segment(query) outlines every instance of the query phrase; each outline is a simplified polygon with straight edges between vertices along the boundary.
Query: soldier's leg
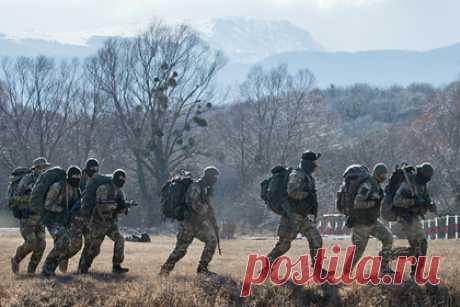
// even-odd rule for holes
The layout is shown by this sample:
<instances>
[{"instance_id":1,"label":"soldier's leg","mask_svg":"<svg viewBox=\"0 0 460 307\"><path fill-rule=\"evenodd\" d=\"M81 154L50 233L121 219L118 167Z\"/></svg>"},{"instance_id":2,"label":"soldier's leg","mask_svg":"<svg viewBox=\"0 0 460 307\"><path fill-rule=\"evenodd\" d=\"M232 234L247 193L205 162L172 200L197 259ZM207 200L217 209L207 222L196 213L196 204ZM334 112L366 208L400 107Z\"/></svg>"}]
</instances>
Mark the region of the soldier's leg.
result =
<instances>
[{"instance_id":1,"label":"soldier's leg","mask_svg":"<svg viewBox=\"0 0 460 307\"><path fill-rule=\"evenodd\" d=\"M296 238L297 234L293 229L289 222L287 217L282 216L280 222L278 229L278 235L279 239L275 246L272 250L267 256L271 264L278 257L283 255L289 250L291 246L291 242Z\"/></svg>"},{"instance_id":2,"label":"soldier's leg","mask_svg":"<svg viewBox=\"0 0 460 307\"><path fill-rule=\"evenodd\" d=\"M166 261L161 268L160 274L169 274L173 269L176 263L185 256L188 247L192 242L194 238L193 229L189 225L185 226L181 223L177 237L176 245L174 249L171 253Z\"/></svg>"},{"instance_id":3,"label":"soldier's leg","mask_svg":"<svg viewBox=\"0 0 460 307\"><path fill-rule=\"evenodd\" d=\"M300 229L300 231L307 239L309 243L309 247L311 260L311 264L313 267L315 262L314 260L317 253L318 249L322 247L323 244L321 235L320 235L319 231L316 227L316 223L312 222L314 221L304 220Z\"/></svg>"},{"instance_id":4,"label":"soldier's leg","mask_svg":"<svg viewBox=\"0 0 460 307\"><path fill-rule=\"evenodd\" d=\"M68 231L63 225L56 224L47 225L48 230L54 241L54 245L52 249L47 256L43 268L42 273L45 275L54 275L56 269L60 261L65 258L69 242Z\"/></svg>"},{"instance_id":5,"label":"soldier's leg","mask_svg":"<svg viewBox=\"0 0 460 307\"><path fill-rule=\"evenodd\" d=\"M208 273L208 266L212 259L214 255L215 251L217 247L217 239L215 231L211 225L205 224L207 226L200 229L196 231L195 236L201 241L205 243L205 246L202 252L197 271L199 273Z\"/></svg>"},{"instance_id":6,"label":"soldier's leg","mask_svg":"<svg viewBox=\"0 0 460 307\"><path fill-rule=\"evenodd\" d=\"M113 259L113 267L117 267L120 266L124 259L124 252L125 240L123 236L119 230L118 224L114 222L111 227L109 231L108 230L107 235L113 242L114 240Z\"/></svg>"},{"instance_id":7,"label":"soldier's leg","mask_svg":"<svg viewBox=\"0 0 460 307\"><path fill-rule=\"evenodd\" d=\"M368 242L369 236L371 234L373 226L359 225L355 225L352 229L352 242L355 247L356 247L354 256L352 264L352 268L354 268L359 259L361 258L364 252Z\"/></svg>"},{"instance_id":8,"label":"soldier's leg","mask_svg":"<svg viewBox=\"0 0 460 307\"><path fill-rule=\"evenodd\" d=\"M69 259L76 255L81 249L82 245L83 225L79 219L73 218L69 230L69 245L65 257L59 264L59 270L63 273L67 273Z\"/></svg>"},{"instance_id":9,"label":"soldier's leg","mask_svg":"<svg viewBox=\"0 0 460 307\"><path fill-rule=\"evenodd\" d=\"M38 266L43 256L44 252L46 248L46 231L44 225L36 225L35 228L35 240L34 242L32 254L29 262L28 269L28 273L31 274L35 273L36 269Z\"/></svg>"},{"instance_id":10,"label":"soldier's leg","mask_svg":"<svg viewBox=\"0 0 460 307\"><path fill-rule=\"evenodd\" d=\"M426 255L427 251L427 241L425 232L418 218L414 218L409 224L407 221L401 221L400 223L402 227L402 231L407 235L408 241L411 249L411 253L416 257ZM411 275L415 274L416 265L411 266Z\"/></svg>"},{"instance_id":11,"label":"soldier's leg","mask_svg":"<svg viewBox=\"0 0 460 307\"><path fill-rule=\"evenodd\" d=\"M80 260L79 264L78 273L87 273L93 262L95 258L99 255L101 246L108 230L108 227L105 225L94 224L90 226L89 231L88 239L89 245L85 244Z\"/></svg>"},{"instance_id":12,"label":"soldier's leg","mask_svg":"<svg viewBox=\"0 0 460 307\"><path fill-rule=\"evenodd\" d=\"M69 230L69 237L70 241L69 246L67 253L67 259L69 259L76 255L81 249L83 245L83 241L82 239L83 235L83 231L84 225L79 222L80 221L74 220L73 221Z\"/></svg>"},{"instance_id":13,"label":"soldier's leg","mask_svg":"<svg viewBox=\"0 0 460 307\"><path fill-rule=\"evenodd\" d=\"M382 261L382 270L386 271L390 270L389 264L390 260L392 247L393 243L393 235L389 229L381 221L377 221L375 225L372 230L371 235L378 239L382 245L381 251Z\"/></svg>"},{"instance_id":14,"label":"soldier's leg","mask_svg":"<svg viewBox=\"0 0 460 307\"><path fill-rule=\"evenodd\" d=\"M22 219L20 221L20 233L24 240L24 241L16 250L15 254L11 260L13 273L18 273L19 269L19 264L29 253L33 251L34 244L36 239L34 228L29 225Z\"/></svg>"}]
</instances>

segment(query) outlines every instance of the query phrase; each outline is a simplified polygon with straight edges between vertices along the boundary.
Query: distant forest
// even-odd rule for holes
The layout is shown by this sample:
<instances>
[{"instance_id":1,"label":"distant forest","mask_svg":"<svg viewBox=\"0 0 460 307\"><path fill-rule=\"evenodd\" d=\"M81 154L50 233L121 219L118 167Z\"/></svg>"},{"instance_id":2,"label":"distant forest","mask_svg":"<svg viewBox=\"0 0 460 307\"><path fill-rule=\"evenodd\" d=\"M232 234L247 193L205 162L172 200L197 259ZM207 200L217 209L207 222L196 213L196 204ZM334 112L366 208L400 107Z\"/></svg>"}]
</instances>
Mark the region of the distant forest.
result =
<instances>
[{"instance_id":1,"label":"distant forest","mask_svg":"<svg viewBox=\"0 0 460 307\"><path fill-rule=\"evenodd\" d=\"M35 157L44 156L54 165L66 167L72 164L84 165L86 159L93 157L100 161L102 171L108 173L117 168L124 168L128 172L127 195L142 204L122 220L122 224L134 227L162 227L158 194L161 187L171 176L186 168L198 177L203 166L214 165L220 169L221 177L215 191L214 204L220 221L234 221L242 231L250 232L276 219L259 197L260 183L275 165L296 166L301 153L307 149L321 152L320 167L316 174L320 214L335 212L334 199L344 170L350 163L361 163L371 168L375 162L384 162L391 167L402 162L417 164L428 160L435 166L435 175L431 187L433 198L438 202L441 213L460 213L460 81L441 88L425 84L415 84L405 87L376 88L362 83L343 88L334 86L321 90L316 87L315 77L306 67L293 75L284 64L267 70L257 66L253 67L231 103L221 103L223 99L215 92L215 78L226 63L223 54L213 51L187 26L170 27L156 22L144 33L133 39L112 38L107 40L97 53L83 61L60 61L44 56L34 57L2 58L0 68L0 166L4 175L0 177L1 221L11 214L4 207L9 174L15 166L30 166Z\"/></svg>"}]
</instances>

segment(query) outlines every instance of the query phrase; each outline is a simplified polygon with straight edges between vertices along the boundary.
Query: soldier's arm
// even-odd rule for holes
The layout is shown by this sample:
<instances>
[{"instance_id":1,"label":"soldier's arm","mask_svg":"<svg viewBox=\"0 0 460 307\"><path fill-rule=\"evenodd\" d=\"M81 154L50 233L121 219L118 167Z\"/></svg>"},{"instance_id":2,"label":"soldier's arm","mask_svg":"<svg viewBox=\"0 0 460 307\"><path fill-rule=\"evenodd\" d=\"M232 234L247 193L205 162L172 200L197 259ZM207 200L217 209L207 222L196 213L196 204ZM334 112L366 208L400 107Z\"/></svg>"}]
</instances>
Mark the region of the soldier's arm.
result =
<instances>
[{"instance_id":1,"label":"soldier's arm","mask_svg":"<svg viewBox=\"0 0 460 307\"><path fill-rule=\"evenodd\" d=\"M354 209L362 209L373 208L378 200L379 199L379 195L373 195L372 187L370 183L366 181L361 184L359 188L356 196L354 200Z\"/></svg>"},{"instance_id":2,"label":"soldier's arm","mask_svg":"<svg viewBox=\"0 0 460 307\"><path fill-rule=\"evenodd\" d=\"M206 204L202 202L201 193L201 189L198 183L192 183L188 188L186 194L186 204L195 212L199 215L204 216L208 214L209 209L207 205L208 204Z\"/></svg>"},{"instance_id":3,"label":"soldier's arm","mask_svg":"<svg viewBox=\"0 0 460 307\"><path fill-rule=\"evenodd\" d=\"M60 183L54 183L49 189L49 190L46 196L44 207L46 210L57 213L63 212L64 208L61 207L59 203L59 197L62 188Z\"/></svg>"},{"instance_id":4,"label":"soldier's arm","mask_svg":"<svg viewBox=\"0 0 460 307\"><path fill-rule=\"evenodd\" d=\"M126 202L126 198L125 193L121 190L119 190L116 195L115 198L115 200L117 204L117 213L123 213L127 214L128 212L128 208Z\"/></svg>"},{"instance_id":5,"label":"soldier's arm","mask_svg":"<svg viewBox=\"0 0 460 307\"><path fill-rule=\"evenodd\" d=\"M397 207L408 208L409 208L415 205L415 200L406 182L403 182L397 191L394 199L394 203Z\"/></svg>"},{"instance_id":6,"label":"soldier's arm","mask_svg":"<svg viewBox=\"0 0 460 307\"><path fill-rule=\"evenodd\" d=\"M106 184L99 186L96 191L96 203L104 203L109 201L109 186Z\"/></svg>"},{"instance_id":7,"label":"soldier's arm","mask_svg":"<svg viewBox=\"0 0 460 307\"><path fill-rule=\"evenodd\" d=\"M288 197L295 200L302 200L308 197L309 193L303 190L305 183L302 181L306 180L296 172L294 172L290 174L288 184Z\"/></svg>"}]
</instances>

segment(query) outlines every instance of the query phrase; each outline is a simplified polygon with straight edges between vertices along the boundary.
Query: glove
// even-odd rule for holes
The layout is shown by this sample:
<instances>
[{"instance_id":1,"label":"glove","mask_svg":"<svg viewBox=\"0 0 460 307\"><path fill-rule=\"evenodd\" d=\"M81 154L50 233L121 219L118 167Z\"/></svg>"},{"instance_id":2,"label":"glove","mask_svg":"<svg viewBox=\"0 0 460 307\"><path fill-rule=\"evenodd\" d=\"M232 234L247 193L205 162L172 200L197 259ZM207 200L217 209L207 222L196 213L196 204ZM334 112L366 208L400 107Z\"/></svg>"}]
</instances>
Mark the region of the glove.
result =
<instances>
[{"instance_id":1,"label":"glove","mask_svg":"<svg viewBox=\"0 0 460 307\"><path fill-rule=\"evenodd\" d=\"M25 208L20 210L21 213L21 217L26 219L30 217L32 214L32 210L29 208Z\"/></svg>"},{"instance_id":2,"label":"glove","mask_svg":"<svg viewBox=\"0 0 460 307\"><path fill-rule=\"evenodd\" d=\"M417 195L415 198L415 206L423 206L427 205L427 202L425 198Z\"/></svg>"},{"instance_id":3,"label":"glove","mask_svg":"<svg viewBox=\"0 0 460 307\"><path fill-rule=\"evenodd\" d=\"M428 211L432 212L433 213L437 213L437 207L435 203L432 202L427 205Z\"/></svg>"}]
</instances>

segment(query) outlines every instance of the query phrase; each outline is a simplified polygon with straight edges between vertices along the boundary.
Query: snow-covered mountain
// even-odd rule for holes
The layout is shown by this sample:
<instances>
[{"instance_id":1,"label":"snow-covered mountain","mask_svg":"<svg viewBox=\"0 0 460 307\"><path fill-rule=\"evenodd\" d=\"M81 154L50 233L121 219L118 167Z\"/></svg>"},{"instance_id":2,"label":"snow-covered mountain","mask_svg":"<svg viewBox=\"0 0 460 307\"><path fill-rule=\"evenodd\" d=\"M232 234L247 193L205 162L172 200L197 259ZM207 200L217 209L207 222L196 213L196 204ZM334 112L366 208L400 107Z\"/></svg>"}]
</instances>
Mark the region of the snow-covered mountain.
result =
<instances>
[{"instance_id":1,"label":"snow-covered mountain","mask_svg":"<svg viewBox=\"0 0 460 307\"><path fill-rule=\"evenodd\" d=\"M276 54L288 52L313 51L321 51L322 48L319 43L315 41L309 32L285 20L264 20L247 17L223 17L191 24L213 48L222 50L231 61L243 63L257 62L265 58Z\"/></svg>"},{"instance_id":2,"label":"snow-covered mountain","mask_svg":"<svg viewBox=\"0 0 460 307\"><path fill-rule=\"evenodd\" d=\"M291 71L307 68L313 72L320 87L327 87L332 83L336 85L349 85L359 82L378 86L405 85L415 82L426 82L441 86L459 78L460 68L460 44L453 45L437 49L425 51L393 50L381 50L354 52L325 52L308 32L286 21L268 21L239 17L220 18L192 25L214 49L222 49L230 61L219 74L218 81L224 87L230 86L235 87L244 80L252 65L259 64L265 67L270 67L285 62ZM0 34L0 56L28 56L43 55L61 58L77 57L82 58L95 53L107 36L94 36L87 40L85 44L71 44L56 40L42 39L36 36L32 38L15 37Z\"/></svg>"}]
</instances>

